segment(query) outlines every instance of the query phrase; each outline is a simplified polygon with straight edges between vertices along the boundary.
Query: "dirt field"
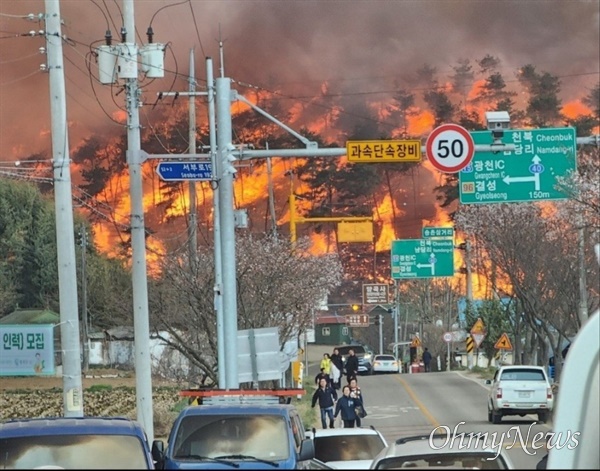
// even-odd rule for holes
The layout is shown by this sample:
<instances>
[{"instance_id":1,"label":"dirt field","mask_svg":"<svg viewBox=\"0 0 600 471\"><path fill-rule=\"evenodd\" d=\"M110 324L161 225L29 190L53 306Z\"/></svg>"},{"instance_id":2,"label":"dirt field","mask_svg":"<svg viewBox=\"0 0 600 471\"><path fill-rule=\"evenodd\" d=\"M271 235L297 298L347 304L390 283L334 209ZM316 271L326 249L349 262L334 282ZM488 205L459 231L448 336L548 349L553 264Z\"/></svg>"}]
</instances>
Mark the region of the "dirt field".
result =
<instances>
[{"instance_id":1,"label":"dirt field","mask_svg":"<svg viewBox=\"0 0 600 471\"><path fill-rule=\"evenodd\" d=\"M63 415L63 398L62 394L63 380L59 377L0 377L0 421L17 418L59 416ZM93 370L82 379L84 407L84 414L88 415L136 417L135 377L133 373L120 370ZM155 378L153 382L153 405L155 429L155 436L166 436L169 428L176 415L174 408L183 400L179 395L180 385Z\"/></svg>"}]
</instances>

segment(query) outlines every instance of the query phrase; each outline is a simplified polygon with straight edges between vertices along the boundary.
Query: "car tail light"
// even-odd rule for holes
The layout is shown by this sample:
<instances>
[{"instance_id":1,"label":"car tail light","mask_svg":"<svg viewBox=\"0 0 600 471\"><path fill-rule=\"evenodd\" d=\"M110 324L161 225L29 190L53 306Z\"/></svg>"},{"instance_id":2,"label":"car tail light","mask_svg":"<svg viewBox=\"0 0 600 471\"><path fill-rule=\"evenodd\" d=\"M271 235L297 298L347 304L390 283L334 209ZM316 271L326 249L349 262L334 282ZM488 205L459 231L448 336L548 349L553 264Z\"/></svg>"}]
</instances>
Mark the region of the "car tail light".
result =
<instances>
[{"instance_id":1,"label":"car tail light","mask_svg":"<svg viewBox=\"0 0 600 471\"><path fill-rule=\"evenodd\" d=\"M548 387L550 388L547 388L547 399L552 399L552 388Z\"/></svg>"},{"instance_id":2,"label":"car tail light","mask_svg":"<svg viewBox=\"0 0 600 471\"><path fill-rule=\"evenodd\" d=\"M496 398L501 399L502 397L502 388L498 388L496 394Z\"/></svg>"}]
</instances>

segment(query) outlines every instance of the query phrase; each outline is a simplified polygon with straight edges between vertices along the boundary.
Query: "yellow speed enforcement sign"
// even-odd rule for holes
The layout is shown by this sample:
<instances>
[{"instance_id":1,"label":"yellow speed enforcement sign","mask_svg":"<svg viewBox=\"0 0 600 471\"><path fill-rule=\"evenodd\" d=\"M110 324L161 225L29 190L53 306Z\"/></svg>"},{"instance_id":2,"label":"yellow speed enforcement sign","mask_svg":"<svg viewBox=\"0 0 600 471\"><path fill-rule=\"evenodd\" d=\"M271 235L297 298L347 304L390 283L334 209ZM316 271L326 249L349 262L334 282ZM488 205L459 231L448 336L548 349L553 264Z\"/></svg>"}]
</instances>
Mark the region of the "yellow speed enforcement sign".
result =
<instances>
[{"instance_id":1,"label":"yellow speed enforcement sign","mask_svg":"<svg viewBox=\"0 0 600 471\"><path fill-rule=\"evenodd\" d=\"M348 141L346 145L347 154L349 162L357 162L376 163L381 162L385 163L396 162L421 162L421 142L418 140L370 140L368 141Z\"/></svg>"}]
</instances>

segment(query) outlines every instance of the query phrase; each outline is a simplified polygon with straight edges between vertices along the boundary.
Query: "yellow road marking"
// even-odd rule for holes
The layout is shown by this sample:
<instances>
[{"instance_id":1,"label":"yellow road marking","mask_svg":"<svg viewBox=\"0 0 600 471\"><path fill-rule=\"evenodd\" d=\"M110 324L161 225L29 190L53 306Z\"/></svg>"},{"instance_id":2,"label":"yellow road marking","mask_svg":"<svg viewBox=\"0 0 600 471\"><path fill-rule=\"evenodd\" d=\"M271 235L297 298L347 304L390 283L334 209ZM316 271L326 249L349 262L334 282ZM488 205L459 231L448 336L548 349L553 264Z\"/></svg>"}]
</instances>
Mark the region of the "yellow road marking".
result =
<instances>
[{"instance_id":1,"label":"yellow road marking","mask_svg":"<svg viewBox=\"0 0 600 471\"><path fill-rule=\"evenodd\" d=\"M407 383L399 375L395 377L402 385L410 397L413 401L419 408L423 414L431 424L435 427L439 427L440 424L433 416L424 405L418 398L417 396Z\"/></svg>"}]
</instances>

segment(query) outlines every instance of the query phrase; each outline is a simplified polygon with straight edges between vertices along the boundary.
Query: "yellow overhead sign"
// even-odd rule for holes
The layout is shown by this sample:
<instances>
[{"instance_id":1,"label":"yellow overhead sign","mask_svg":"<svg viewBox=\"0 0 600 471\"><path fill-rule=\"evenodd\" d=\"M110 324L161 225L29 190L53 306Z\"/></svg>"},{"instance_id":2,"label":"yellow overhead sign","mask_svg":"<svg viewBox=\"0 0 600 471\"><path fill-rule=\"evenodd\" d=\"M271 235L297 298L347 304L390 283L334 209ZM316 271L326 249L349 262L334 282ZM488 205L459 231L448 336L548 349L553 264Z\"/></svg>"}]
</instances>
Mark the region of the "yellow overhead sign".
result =
<instances>
[{"instance_id":1,"label":"yellow overhead sign","mask_svg":"<svg viewBox=\"0 0 600 471\"><path fill-rule=\"evenodd\" d=\"M368 140L366 141L348 141L346 145L348 161L353 162L357 162L376 163L381 162L385 163L404 162L421 162L421 144L420 140Z\"/></svg>"},{"instance_id":2,"label":"yellow overhead sign","mask_svg":"<svg viewBox=\"0 0 600 471\"><path fill-rule=\"evenodd\" d=\"M512 350L512 345L506 333L503 333L495 345L495 348L501 350Z\"/></svg>"},{"instance_id":3,"label":"yellow overhead sign","mask_svg":"<svg viewBox=\"0 0 600 471\"><path fill-rule=\"evenodd\" d=\"M374 235L373 234L373 225L372 221L356 222L344 222L338 222L338 242L373 242Z\"/></svg>"}]
</instances>

